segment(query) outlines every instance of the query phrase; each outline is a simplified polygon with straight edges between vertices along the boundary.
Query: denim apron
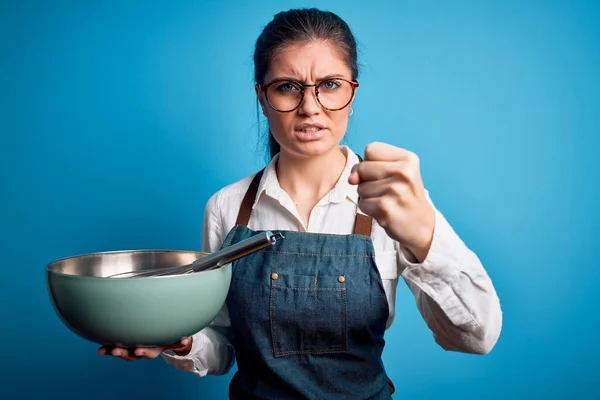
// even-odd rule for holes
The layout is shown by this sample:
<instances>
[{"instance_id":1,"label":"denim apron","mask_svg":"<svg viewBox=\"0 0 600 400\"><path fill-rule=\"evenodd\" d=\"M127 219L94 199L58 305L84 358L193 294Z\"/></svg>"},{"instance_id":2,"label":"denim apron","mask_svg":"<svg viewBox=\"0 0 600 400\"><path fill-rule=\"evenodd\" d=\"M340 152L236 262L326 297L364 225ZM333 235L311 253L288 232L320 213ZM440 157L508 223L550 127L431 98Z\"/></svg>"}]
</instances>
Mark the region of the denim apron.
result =
<instances>
[{"instance_id":1,"label":"denim apron","mask_svg":"<svg viewBox=\"0 0 600 400\"><path fill-rule=\"evenodd\" d=\"M233 342L238 368L230 384L230 399L390 399L394 389L386 374L381 358L384 347L384 334L389 311L381 277L375 263L375 255L370 236L372 219L357 212L353 235L322 234L279 230L286 237L269 247L233 262L231 287L226 302L232 324ZM257 234L247 227L263 170L256 174L242 202L235 227L227 234L223 247Z\"/></svg>"}]
</instances>

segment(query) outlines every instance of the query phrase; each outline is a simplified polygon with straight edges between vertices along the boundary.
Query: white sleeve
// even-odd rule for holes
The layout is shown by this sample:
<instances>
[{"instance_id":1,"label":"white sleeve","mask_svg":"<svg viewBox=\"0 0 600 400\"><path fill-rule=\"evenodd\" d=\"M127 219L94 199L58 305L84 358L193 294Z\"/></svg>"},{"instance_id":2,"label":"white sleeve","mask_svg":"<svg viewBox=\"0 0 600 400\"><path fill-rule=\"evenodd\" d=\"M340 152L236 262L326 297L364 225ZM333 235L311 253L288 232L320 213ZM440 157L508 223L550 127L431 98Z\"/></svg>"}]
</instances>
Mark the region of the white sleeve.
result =
<instances>
[{"instance_id":1,"label":"white sleeve","mask_svg":"<svg viewBox=\"0 0 600 400\"><path fill-rule=\"evenodd\" d=\"M200 376L205 376L209 374L219 375L227 373L234 364L235 356L231 340L230 321L227 307L224 306L212 323L208 327L193 335L192 349L187 356L178 356L170 350L162 353L162 357L168 363L181 370ZM219 193L217 193L208 200L204 214L202 241L202 251L209 252L216 251L221 245L227 233L219 216Z\"/></svg>"},{"instance_id":2,"label":"white sleeve","mask_svg":"<svg viewBox=\"0 0 600 400\"><path fill-rule=\"evenodd\" d=\"M478 354L488 354L498 341L502 325L502 313L499 299L491 280L477 255L465 245L439 210L436 209L434 235L430 250L426 258L422 263L418 263L411 253L398 244L400 267L403 278L415 297L418 309L432 332L437 343L443 348L447 350Z\"/></svg>"}]
</instances>

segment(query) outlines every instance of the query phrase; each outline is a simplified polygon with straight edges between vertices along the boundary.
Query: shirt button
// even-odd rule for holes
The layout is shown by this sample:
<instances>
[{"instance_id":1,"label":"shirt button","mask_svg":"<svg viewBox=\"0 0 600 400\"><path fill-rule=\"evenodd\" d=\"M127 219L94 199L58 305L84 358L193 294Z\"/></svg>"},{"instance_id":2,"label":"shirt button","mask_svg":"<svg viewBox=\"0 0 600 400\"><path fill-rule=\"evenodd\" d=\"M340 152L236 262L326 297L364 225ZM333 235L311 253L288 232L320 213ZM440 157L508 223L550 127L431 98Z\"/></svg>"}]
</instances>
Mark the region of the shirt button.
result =
<instances>
[{"instance_id":1,"label":"shirt button","mask_svg":"<svg viewBox=\"0 0 600 400\"><path fill-rule=\"evenodd\" d=\"M274 280L277 280L278 278L278 274L274 272L274 273L271 274L271 278Z\"/></svg>"},{"instance_id":2,"label":"shirt button","mask_svg":"<svg viewBox=\"0 0 600 400\"><path fill-rule=\"evenodd\" d=\"M345 277L343 276L339 276L338 279L339 282L341 283L345 282Z\"/></svg>"}]
</instances>

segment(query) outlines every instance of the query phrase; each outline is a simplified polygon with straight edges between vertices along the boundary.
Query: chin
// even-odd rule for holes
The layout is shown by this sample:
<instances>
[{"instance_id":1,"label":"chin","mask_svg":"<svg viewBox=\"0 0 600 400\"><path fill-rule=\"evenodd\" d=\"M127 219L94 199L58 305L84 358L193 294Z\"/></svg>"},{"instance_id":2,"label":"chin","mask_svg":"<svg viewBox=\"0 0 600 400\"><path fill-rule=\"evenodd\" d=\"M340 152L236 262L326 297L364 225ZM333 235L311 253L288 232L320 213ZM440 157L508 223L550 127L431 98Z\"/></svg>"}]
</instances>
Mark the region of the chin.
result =
<instances>
[{"instance_id":1,"label":"chin","mask_svg":"<svg viewBox=\"0 0 600 400\"><path fill-rule=\"evenodd\" d=\"M327 141L328 142L320 141L313 141L311 142L297 142L288 147L286 145L285 151L292 154L303 157L317 157L325 155L338 148L340 144L336 143Z\"/></svg>"}]
</instances>

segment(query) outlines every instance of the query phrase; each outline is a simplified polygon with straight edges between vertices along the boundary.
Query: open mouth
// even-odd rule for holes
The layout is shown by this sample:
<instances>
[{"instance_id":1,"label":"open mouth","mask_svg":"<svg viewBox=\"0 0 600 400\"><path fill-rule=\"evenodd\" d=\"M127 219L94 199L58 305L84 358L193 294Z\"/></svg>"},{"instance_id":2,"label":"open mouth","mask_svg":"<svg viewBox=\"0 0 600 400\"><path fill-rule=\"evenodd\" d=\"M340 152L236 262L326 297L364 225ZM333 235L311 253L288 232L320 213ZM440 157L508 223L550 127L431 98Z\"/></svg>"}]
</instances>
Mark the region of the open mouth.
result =
<instances>
[{"instance_id":1,"label":"open mouth","mask_svg":"<svg viewBox=\"0 0 600 400\"><path fill-rule=\"evenodd\" d=\"M320 125L312 125L304 124L295 127L295 135L301 140L316 140L322 137L325 131L324 127Z\"/></svg>"}]
</instances>

